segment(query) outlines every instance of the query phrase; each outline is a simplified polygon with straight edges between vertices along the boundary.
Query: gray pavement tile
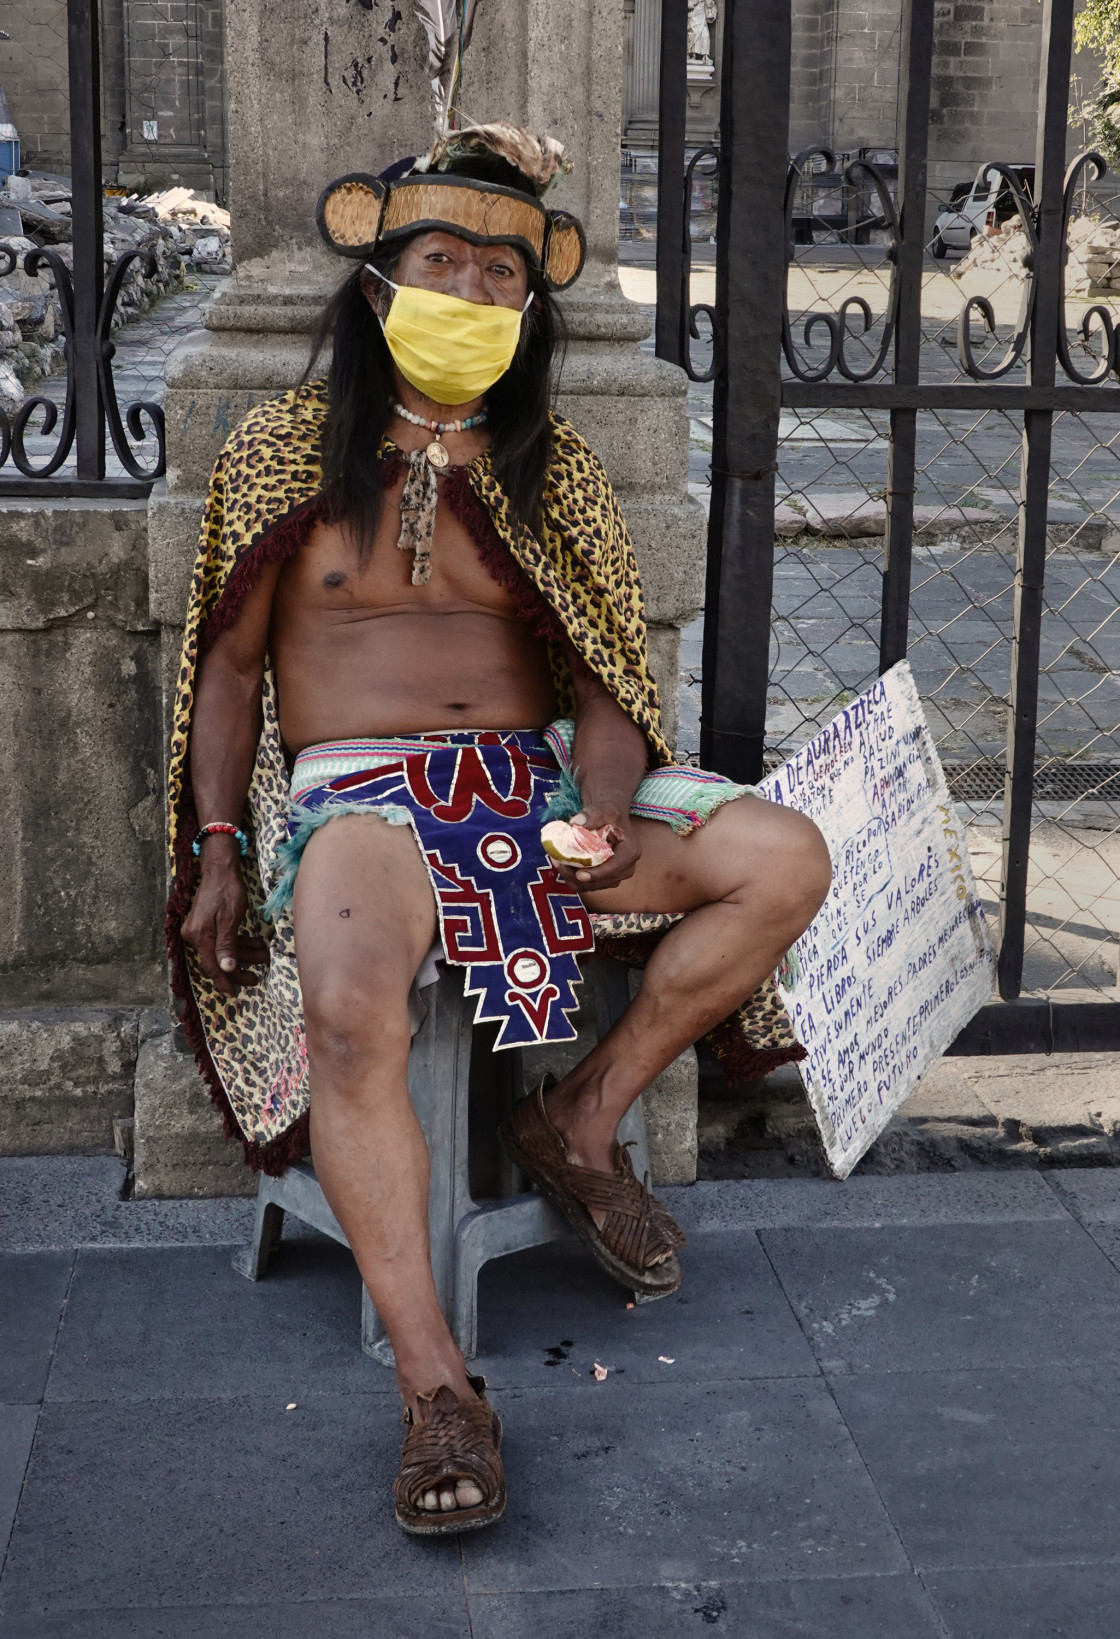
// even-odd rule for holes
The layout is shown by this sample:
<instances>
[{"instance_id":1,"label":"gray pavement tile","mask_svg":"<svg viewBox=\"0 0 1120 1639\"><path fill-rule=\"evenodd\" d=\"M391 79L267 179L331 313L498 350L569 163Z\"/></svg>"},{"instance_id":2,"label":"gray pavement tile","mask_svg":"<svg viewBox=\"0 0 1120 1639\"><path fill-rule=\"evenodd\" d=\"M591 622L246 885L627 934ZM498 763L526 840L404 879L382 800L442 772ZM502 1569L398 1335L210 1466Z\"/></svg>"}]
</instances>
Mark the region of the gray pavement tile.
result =
<instances>
[{"instance_id":1,"label":"gray pavement tile","mask_svg":"<svg viewBox=\"0 0 1120 1639\"><path fill-rule=\"evenodd\" d=\"M1039 1173L1024 1171L852 1177L843 1182L830 1179L765 1179L714 1181L658 1189L658 1194L688 1232L749 1227L812 1227L1068 1220L1068 1213Z\"/></svg>"},{"instance_id":2,"label":"gray pavement tile","mask_svg":"<svg viewBox=\"0 0 1120 1639\"><path fill-rule=\"evenodd\" d=\"M29 1403L42 1399L74 1259L71 1252L28 1254L0 1254L0 1403Z\"/></svg>"},{"instance_id":3,"label":"gray pavement tile","mask_svg":"<svg viewBox=\"0 0 1120 1639\"><path fill-rule=\"evenodd\" d=\"M0 1218L0 1250L26 1251L92 1244L115 1245L227 1244L245 1242L250 1238L255 1204L252 1199L235 1197L210 1200L120 1200L120 1192L125 1176L124 1164L115 1156L0 1157L0 1198L5 1206Z\"/></svg>"},{"instance_id":4,"label":"gray pavement tile","mask_svg":"<svg viewBox=\"0 0 1120 1639\"><path fill-rule=\"evenodd\" d=\"M267 1278L253 1283L232 1269L230 1248L84 1249L79 1252L47 1393L51 1400L125 1400L274 1394L286 1402L304 1396L343 1392L396 1394L394 1375L360 1352L361 1282L349 1250L326 1240L282 1244L273 1255Z\"/></svg>"},{"instance_id":5,"label":"gray pavement tile","mask_svg":"<svg viewBox=\"0 0 1120 1639\"><path fill-rule=\"evenodd\" d=\"M836 1401L917 1570L1114 1560L1120 1538L1120 1386L1113 1364L1092 1367L840 1376L832 1382Z\"/></svg>"},{"instance_id":6,"label":"gray pavement tile","mask_svg":"<svg viewBox=\"0 0 1120 1639\"><path fill-rule=\"evenodd\" d=\"M1086 1225L1097 1224L1120 1225L1120 1168L1102 1167L1089 1169L1054 1169L1046 1171L1044 1175L1048 1183L1074 1216Z\"/></svg>"},{"instance_id":7,"label":"gray pavement tile","mask_svg":"<svg viewBox=\"0 0 1120 1639\"><path fill-rule=\"evenodd\" d=\"M1065 1222L884 1227L880 1229L765 1230L761 1240L826 1372L946 1371L1003 1366L1073 1365L1120 1359L1120 1275L1080 1225Z\"/></svg>"},{"instance_id":8,"label":"gray pavement tile","mask_svg":"<svg viewBox=\"0 0 1120 1639\"><path fill-rule=\"evenodd\" d=\"M1090 1223L1085 1225L1086 1231L1115 1268L1120 1272L1120 1225Z\"/></svg>"},{"instance_id":9,"label":"gray pavement tile","mask_svg":"<svg viewBox=\"0 0 1120 1639\"><path fill-rule=\"evenodd\" d=\"M496 1261L483 1271L480 1287L480 1357L474 1369L484 1373L491 1385L555 1389L585 1384L596 1361L626 1375L631 1382L699 1381L730 1378L817 1375L817 1365L786 1299L753 1232L696 1235L684 1253L685 1281L679 1293L655 1303L626 1307L632 1296L598 1269L582 1246L568 1243L535 1249Z\"/></svg>"},{"instance_id":10,"label":"gray pavement tile","mask_svg":"<svg viewBox=\"0 0 1120 1639\"><path fill-rule=\"evenodd\" d=\"M888 1576L814 1579L747 1585L735 1582L675 1583L667 1586L471 1596L472 1639L523 1639L526 1634L538 1633L550 1639L636 1639L639 1634L662 1639L691 1639L707 1625L743 1639L874 1639L943 1639L943 1630L932 1613L930 1602L916 1576Z\"/></svg>"},{"instance_id":11,"label":"gray pavement tile","mask_svg":"<svg viewBox=\"0 0 1120 1639\"><path fill-rule=\"evenodd\" d=\"M38 1405L0 1405L0 1566L2 1566L12 1524L18 1504L39 1414Z\"/></svg>"},{"instance_id":12,"label":"gray pavement tile","mask_svg":"<svg viewBox=\"0 0 1120 1639\"><path fill-rule=\"evenodd\" d=\"M17 1613L227 1605L232 1591L248 1605L413 1596L421 1586L429 1597L455 1598L462 1584L455 1539L422 1540L404 1536L392 1515L391 1490L399 1452L400 1422L384 1396L318 1396L287 1413L283 1397L44 1406L0 1585L0 1624Z\"/></svg>"},{"instance_id":13,"label":"gray pavement tile","mask_svg":"<svg viewBox=\"0 0 1120 1639\"><path fill-rule=\"evenodd\" d=\"M264 1604L131 1609L123 1608L45 1614L33 1612L7 1618L0 1629L4 1639L472 1639L465 1599L461 1593L378 1599L298 1600L287 1605ZM422 1583L422 1572L417 1567L417 1582Z\"/></svg>"},{"instance_id":14,"label":"gray pavement tile","mask_svg":"<svg viewBox=\"0 0 1120 1639\"><path fill-rule=\"evenodd\" d=\"M1019 1566L968 1571L948 1571L928 1574L922 1579L952 1639L1057 1639L1115 1639L1120 1598L1120 1565L1086 1565L1081 1563L1054 1567Z\"/></svg>"},{"instance_id":15,"label":"gray pavement tile","mask_svg":"<svg viewBox=\"0 0 1120 1639\"><path fill-rule=\"evenodd\" d=\"M819 1380L742 1380L725 1384L645 1385L618 1376L565 1393L509 1390L495 1396L505 1423L504 1459L510 1491L510 1507L500 1528L462 1539L468 1594L656 1583L790 1577L803 1574L899 1572L907 1568L901 1548L824 1383Z\"/></svg>"}]
</instances>

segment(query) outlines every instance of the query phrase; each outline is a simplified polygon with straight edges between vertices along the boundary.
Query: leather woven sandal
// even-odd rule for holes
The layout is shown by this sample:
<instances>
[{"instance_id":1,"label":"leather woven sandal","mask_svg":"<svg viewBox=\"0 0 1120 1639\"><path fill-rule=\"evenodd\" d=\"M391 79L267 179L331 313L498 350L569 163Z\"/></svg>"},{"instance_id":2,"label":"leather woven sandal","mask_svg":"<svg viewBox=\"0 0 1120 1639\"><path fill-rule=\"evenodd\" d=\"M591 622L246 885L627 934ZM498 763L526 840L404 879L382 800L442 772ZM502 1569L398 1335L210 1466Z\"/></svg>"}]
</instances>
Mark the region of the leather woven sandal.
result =
<instances>
[{"instance_id":1,"label":"leather woven sandal","mask_svg":"<svg viewBox=\"0 0 1120 1639\"><path fill-rule=\"evenodd\" d=\"M506 1508L505 1478L499 1453L503 1422L485 1400L486 1378L467 1374L477 1400L461 1401L447 1384L419 1395L420 1414L416 1419L408 1406L402 1416L408 1430L402 1446L400 1468L394 1486L396 1520L405 1531L418 1535L440 1535L481 1528L499 1521ZM483 1502L472 1508L457 1508L446 1512L426 1510L420 1505L423 1494L459 1480L471 1482L482 1492Z\"/></svg>"},{"instance_id":2,"label":"leather woven sandal","mask_svg":"<svg viewBox=\"0 0 1120 1639\"><path fill-rule=\"evenodd\" d=\"M639 1297L667 1297L680 1286L683 1274L677 1249L687 1244L685 1236L665 1207L650 1194L647 1185L636 1178L626 1144L618 1147L614 1172L609 1174L569 1163L565 1141L550 1121L544 1104L544 1080L534 1091L516 1104L508 1121L499 1129L498 1138L509 1156L563 1213L605 1270ZM602 1230L594 1223L592 1210L606 1214Z\"/></svg>"}]
</instances>

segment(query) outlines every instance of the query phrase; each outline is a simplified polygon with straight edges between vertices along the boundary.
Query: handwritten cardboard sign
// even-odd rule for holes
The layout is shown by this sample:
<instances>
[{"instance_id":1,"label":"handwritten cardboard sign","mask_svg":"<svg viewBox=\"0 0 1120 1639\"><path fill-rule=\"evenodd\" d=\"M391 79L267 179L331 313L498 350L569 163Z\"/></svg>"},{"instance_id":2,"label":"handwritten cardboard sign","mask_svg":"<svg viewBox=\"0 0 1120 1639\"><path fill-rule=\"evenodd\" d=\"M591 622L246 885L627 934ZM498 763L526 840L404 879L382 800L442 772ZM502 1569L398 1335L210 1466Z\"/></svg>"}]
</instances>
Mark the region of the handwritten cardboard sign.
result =
<instances>
[{"instance_id":1,"label":"handwritten cardboard sign","mask_svg":"<svg viewBox=\"0 0 1120 1639\"><path fill-rule=\"evenodd\" d=\"M761 783L764 796L810 815L828 842L835 872L829 898L796 948L802 972L786 1001L795 1032L809 1054L800 1068L835 1175L846 1177L917 1083L993 991L995 961L965 842L908 665L902 661L841 712L796 755Z\"/></svg>"}]
</instances>

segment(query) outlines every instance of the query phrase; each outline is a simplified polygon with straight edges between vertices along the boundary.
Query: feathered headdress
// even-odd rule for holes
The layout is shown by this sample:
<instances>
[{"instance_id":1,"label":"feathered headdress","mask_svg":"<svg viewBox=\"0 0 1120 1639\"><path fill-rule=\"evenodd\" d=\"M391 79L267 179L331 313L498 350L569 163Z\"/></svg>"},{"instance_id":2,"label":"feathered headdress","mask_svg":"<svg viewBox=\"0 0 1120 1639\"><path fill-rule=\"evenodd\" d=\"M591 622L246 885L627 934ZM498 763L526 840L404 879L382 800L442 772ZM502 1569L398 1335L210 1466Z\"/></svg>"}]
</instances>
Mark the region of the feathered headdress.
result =
<instances>
[{"instance_id":1,"label":"feathered headdress","mask_svg":"<svg viewBox=\"0 0 1120 1639\"><path fill-rule=\"evenodd\" d=\"M464 171L471 160L492 166L495 158L503 161L532 184L539 198L560 178L572 171L572 162L566 158L564 147L558 140L503 123L495 122L442 133L436 137L425 163L418 163L414 169L442 172L455 168Z\"/></svg>"}]
</instances>

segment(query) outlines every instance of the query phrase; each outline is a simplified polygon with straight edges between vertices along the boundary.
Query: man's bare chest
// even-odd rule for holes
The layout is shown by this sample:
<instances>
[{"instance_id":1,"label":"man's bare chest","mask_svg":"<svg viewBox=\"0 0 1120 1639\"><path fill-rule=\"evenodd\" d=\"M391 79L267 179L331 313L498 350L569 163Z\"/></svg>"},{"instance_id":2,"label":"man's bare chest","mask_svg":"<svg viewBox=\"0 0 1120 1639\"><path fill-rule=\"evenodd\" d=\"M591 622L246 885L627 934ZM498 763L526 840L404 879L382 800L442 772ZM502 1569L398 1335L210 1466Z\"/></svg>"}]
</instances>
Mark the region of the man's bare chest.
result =
<instances>
[{"instance_id":1,"label":"man's bare chest","mask_svg":"<svg viewBox=\"0 0 1120 1639\"><path fill-rule=\"evenodd\" d=\"M350 531L335 523L319 523L280 574L273 617L284 625L354 620L398 613L438 615L471 610L515 619L513 596L486 569L473 536L445 504L437 508L430 554L431 576L422 584L413 584L414 555L410 547L398 545L401 535L400 487L387 490L376 536L369 550L364 553Z\"/></svg>"}]
</instances>

